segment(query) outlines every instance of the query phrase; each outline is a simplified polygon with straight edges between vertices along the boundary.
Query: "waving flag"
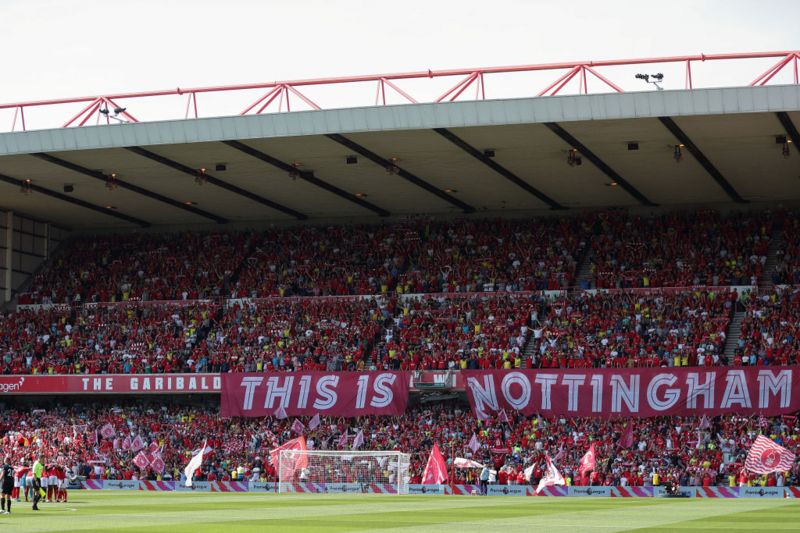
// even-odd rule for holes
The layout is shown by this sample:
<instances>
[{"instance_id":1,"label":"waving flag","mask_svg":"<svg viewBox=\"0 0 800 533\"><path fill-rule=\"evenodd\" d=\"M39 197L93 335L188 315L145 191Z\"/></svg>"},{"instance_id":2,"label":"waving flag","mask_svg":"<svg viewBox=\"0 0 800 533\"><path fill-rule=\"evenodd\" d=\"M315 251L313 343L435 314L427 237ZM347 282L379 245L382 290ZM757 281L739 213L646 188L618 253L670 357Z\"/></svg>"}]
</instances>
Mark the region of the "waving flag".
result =
<instances>
[{"instance_id":1,"label":"waving flag","mask_svg":"<svg viewBox=\"0 0 800 533\"><path fill-rule=\"evenodd\" d=\"M305 430L305 426L304 425L299 419L295 419L293 422L291 427L292 431L293 431L299 435L303 434Z\"/></svg>"},{"instance_id":2,"label":"waving flag","mask_svg":"<svg viewBox=\"0 0 800 533\"><path fill-rule=\"evenodd\" d=\"M595 449L595 445L596 444L592 443L589 450L584 455L580 460L579 469L579 475L583 478L587 472L595 470L596 464Z\"/></svg>"},{"instance_id":3,"label":"waving flag","mask_svg":"<svg viewBox=\"0 0 800 533\"><path fill-rule=\"evenodd\" d=\"M505 410L506 409L503 409L498 416L498 420L501 422L506 423L510 423L509 419Z\"/></svg>"},{"instance_id":4,"label":"waving flag","mask_svg":"<svg viewBox=\"0 0 800 533\"><path fill-rule=\"evenodd\" d=\"M795 454L760 434L754 442L748 453L745 463L745 468L750 471L759 474L767 474L775 472L786 472L791 469L795 459Z\"/></svg>"},{"instance_id":5,"label":"waving flag","mask_svg":"<svg viewBox=\"0 0 800 533\"><path fill-rule=\"evenodd\" d=\"M151 442L148 448L148 452L151 454L154 454L159 451L159 445L155 442Z\"/></svg>"},{"instance_id":6,"label":"waving flag","mask_svg":"<svg viewBox=\"0 0 800 533\"><path fill-rule=\"evenodd\" d=\"M458 457L454 461L454 466L457 468L482 468L484 465L475 461L464 458Z\"/></svg>"},{"instance_id":7,"label":"waving flag","mask_svg":"<svg viewBox=\"0 0 800 533\"><path fill-rule=\"evenodd\" d=\"M473 454L477 452L480 448L480 443L475 433L474 432L467 446L472 452Z\"/></svg>"},{"instance_id":8,"label":"waving flag","mask_svg":"<svg viewBox=\"0 0 800 533\"><path fill-rule=\"evenodd\" d=\"M632 422L628 422L625 427L625 429L618 442L619 446L627 449L628 448L632 447L634 443L633 426Z\"/></svg>"},{"instance_id":9,"label":"waving flag","mask_svg":"<svg viewBox=\"0 0 800 533\"><path fill-rule=\"evenodd\" d=\"M129 450L131 447L131 441L130 436L126 436L122 443L121 448L125 451Z\"/></svg>"},{"instance_id":10,"label":"waving flag","mask_svg":"<svg viewBox=\"0 0 800 533\"><path fill-rule=\"evenodd\" d=\"M113 438L115 434L115 431L113 426L109 423L107 423L101 428L100 432L101 436L107 439Z\"/></svg>"},{"instance_id":11,"label":"waving flag","mask_svg":"<svg viewBox=\"0 0 800 533\"><path fill-rule=\"evenodd\" d=\"M184 474L186 478L185 487L192 487L194 473L201 467L207 448L207 443L205 440L199 452L191 458L184 470Z\"/></svg>"},{"instance_id":12,"label":"waving flag","mask_svg":"<svg viewBox=\"0 0 800 533\"><path fill-rule=\"evenodd\" d=\"M363 432L363 430L360 430L358 434L355 437L353 441L352 448L354 450L356 450L362 446L364 442L365 438Z\"/></svg>"},{"instance_id":13,"label":"waving flag","mask_svg":"<svg viewBox=\"0 0 800 533\"><path fill-rule=\"evenodd\" d=\"M347 446L348 440L348 433L346 429L341 435L337 443L340 448L343 448Z\"/></svg>"},{"instance_id":14,"label":"waving flag","mask_svg":"<svg viewBox=\"0 0 800 533\"><path fill-rule=\"evenodd\" d=\"M701 429L709 429L711 426L710 422L707 416L703 415L701 418L700 422L698 427Z\"/></svg>"},{"instance_id":15,"label":"waving flag","mask_svg":"<svg viewBox=\"0 0 800 533\"><path fill-rule=\"evenodd\" d=\"M131 443L131 451L135 453L142 449L145 445L142 438L141 437L137 435L133 440Z\"/></svg>"},{"instance_id":16,"label":"waving flag","mask_svg":"<svg viewBox=\"0 0 800 533\"><path fill-rule=\"evenodd\" d=\"M434 443L433 447L427 462L422 479L422 484L441 484L446 482L448 478L447 473L447 467L444 459L439 449L438 444Z\"/></svg>"},{"instance_id":17,"label":"waving flag","mask_svg":"<svg viewBox=\"0 0 800 533\"><path fill-rule=\"evenodd\" d=\"M139 452L132 461L139 469L143 469L147 467L150 463L150 462L147 456L144 452Z\"/></svg>"},{"instance_id":18,"label":"waving flag","mask_svg":"<svg viewBox=\"0 0 800 533\"><path fill-rule=\"evenodd\" d=\"M546 458L547 468L545 474L539 482L536 491L537 495L546 487L556 485L565 485L565 481L563 477L559 472L548 456Z\"/></svg>"},{"instance_id":19,"label":"waving flag","mask_svg":"<svg viewBox=\"0 0 800 533\"><path fill-rule=\"evenodd\" d=\"M301 470L308 467L308 458L307 454L300 453L293 456L285 457L283 462L279 459L281 450L292 450L303 451L307 450L306 440L302 435L285 443L277 448L270 450L270 455L272 464L278 472L279 480L291 479L296 471Z\"/></svg>"},{"instance_id":20,"label":"waving flag","mask_svg":"<svg viewBox=\"0 0 800 533\"><path fill-rule=\"evenodd\" d=\"M162 458L160 453L157 453L151 462L150 467L157 473L162 473L165 468L165 463Z\"/></svg>"},{"instance_id":21,"label":"waving flag","mask_svg":"<svg viewBox=\"0 0 800 533\"><path fill-rule=\"evenodd\" d=\"M319 412L312 417L313 418L309 421L308 428L311 431L315 430L319 426L321 422Z\"/></svg>"}]
</instances>

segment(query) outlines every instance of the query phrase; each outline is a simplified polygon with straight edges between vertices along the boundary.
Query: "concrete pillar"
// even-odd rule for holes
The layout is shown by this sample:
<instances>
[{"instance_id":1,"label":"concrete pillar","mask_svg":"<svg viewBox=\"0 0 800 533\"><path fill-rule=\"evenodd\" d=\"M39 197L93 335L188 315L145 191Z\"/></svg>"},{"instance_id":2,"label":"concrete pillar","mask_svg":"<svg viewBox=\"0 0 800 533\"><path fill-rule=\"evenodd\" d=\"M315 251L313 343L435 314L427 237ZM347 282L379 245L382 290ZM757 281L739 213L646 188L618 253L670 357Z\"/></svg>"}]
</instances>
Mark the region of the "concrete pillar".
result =
<instances>
[{"instance_id":1,"label":"concrete pillar","mask_svg":"<svg viewBox=\"0 0 800 533\"><path fill-rule=\"evenodd\" d=\"M5 277L3 285L5 288L4 302L10 301L12 297L12 277L13 267L12 263L13 255L13 227L14 221L13 216L13 212L9 211L6 214L6 234L5 239L6 245L5 256Z\"/></svg>"}]
</instances>

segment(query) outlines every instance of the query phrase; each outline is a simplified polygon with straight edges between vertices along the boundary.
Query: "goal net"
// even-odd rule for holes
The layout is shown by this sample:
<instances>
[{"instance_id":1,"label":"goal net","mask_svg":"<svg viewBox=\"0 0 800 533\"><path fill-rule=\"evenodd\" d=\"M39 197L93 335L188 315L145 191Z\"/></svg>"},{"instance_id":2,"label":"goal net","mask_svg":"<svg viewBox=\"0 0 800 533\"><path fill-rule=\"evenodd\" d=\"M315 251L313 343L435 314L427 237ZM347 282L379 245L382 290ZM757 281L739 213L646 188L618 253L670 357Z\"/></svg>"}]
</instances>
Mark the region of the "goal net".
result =
<instances>
[{"instance_id":1,"label":"goal net","mask_svg":"<svg viewBox=\"0 0 800 533\"><path fill-rule=\"evenodd\" d=\"M277 467L279 492L335 492L408 494L410 455L395 451L337 451L315 450L280 450Z\"/></svg>"}]
</instances>

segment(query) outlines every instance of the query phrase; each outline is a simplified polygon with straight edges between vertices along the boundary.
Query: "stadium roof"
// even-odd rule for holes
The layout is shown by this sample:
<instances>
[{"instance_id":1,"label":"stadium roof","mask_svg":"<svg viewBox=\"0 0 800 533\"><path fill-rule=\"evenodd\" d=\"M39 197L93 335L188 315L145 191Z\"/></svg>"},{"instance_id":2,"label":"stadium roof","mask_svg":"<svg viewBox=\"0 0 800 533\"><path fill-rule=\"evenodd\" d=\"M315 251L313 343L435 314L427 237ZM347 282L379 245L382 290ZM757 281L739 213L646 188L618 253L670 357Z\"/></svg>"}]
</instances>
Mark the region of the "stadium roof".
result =
<instances>
[{"instance_id":1,"label":"stadium roof","mask_svg":"<svg viewBox=\"0 0 800 533\"><path fill-rule=\"evenodd\" d=\"M242 221L275 221L512 210L697 204L701 203L800 200L800 85L581 95L387 106L154 122L114 124L0 134L0 207L72 228L135 227L153 225L188 225Z\"/></svg>"}]
</instances>

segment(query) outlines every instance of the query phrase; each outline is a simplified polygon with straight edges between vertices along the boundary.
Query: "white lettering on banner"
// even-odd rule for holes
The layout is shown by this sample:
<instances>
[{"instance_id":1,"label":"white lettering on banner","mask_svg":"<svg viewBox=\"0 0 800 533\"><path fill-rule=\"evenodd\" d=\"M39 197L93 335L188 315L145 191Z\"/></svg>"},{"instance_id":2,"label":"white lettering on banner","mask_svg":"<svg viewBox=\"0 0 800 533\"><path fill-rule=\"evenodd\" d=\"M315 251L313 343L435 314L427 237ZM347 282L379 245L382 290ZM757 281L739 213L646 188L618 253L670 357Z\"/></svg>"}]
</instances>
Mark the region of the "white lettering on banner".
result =
<instances>
[{"instance_id":1,"label":"white lettering on banner","mask_svg":"<svg viewBox=\"0 0 800 533\"><path fill-rule=\"evenodd\" d=\"M568 411L578 411L578 399L579 389L585 382L585 376L581 375L564 375L562 378L562 383L568 386Z\"/></svg>"},{"instance_id":2,"label":"white lettering on banner","mask_svg":"<svg viewBox=\"0 0 800 533\"><path fill-rule=\"evenodd\" d=\"M785 489L782 487L739 487L739 496L749 498L784 498L785 494Z\"/></svg>"},{"instance_id":3,"label":"white lettering on banner","mask_svg":"<svg viewBox=\"0 0 800 533\"><path fill-rule=\"evenodd\" d=\"M591 377L592 395L592 412L598 413L602 412L603 392L603 375L596 375Z\"/></svg>"},{"instance_id":4,"label":"white lettering on banner","mask_svg":"<svg viewBox=\"0 0 800 533\"><path fill-rule=\"evenodd\" d=\"M712 409L714 406L714 398L716 378L716 372L706 372L706 381L701 385L699 379L699 373L693 372L687 375L686 380L688 389L687 400L687 406L693 409L697 408L697 400L698 396L703 396L705 409Z\"/></svg>"},{"instance_id":5,"label":"white lettering on banner","mask_svg":"<svg viewBox=\"0 0 800 533\"><path fill-rule=\"evenodd\" d=\"M615 374L611 376L610 384L612 389L612 404L611 408L612 412L622 412L622 400L626 403L628 410L633 413L637 413L639 409L640 375L634 375L630 376L630 383L626 385L623 376Z\"/></svg>"},{"instance_id":6,"label":"white lettering on banner","mask_svg":"<svg viewBox=\"0 0 800 533\"><path fill-rule=\"evenodd\" d=\"M376 395L370 402L370 405L377 408L385 407L391 404L393 400L393 394L390 386L394 383L397 378L397 375L384 373L377 376L374 382L374 388Z\"/></svg>"},{"instance_id":7,"label":"white lettering on banner","mask_svg":"<svg viewBox=\"0 0 800 533\"><path fill-rule=\"evenodd\" d=\"M182 377L176 377L175 381L177 390L183 390L184 388L184 378Z\"/></svg>"},{"instance_id":8,"label":"white lettering on banner","mask_svg":"<svg viewBox=\"0 0 800 533\"><path fill-rule=\"evenodd\" d=\"M648 402L652 408L658 411L663 411L668 409L676 404L680 396L680 390L673 388L665 390L663 400L658 398L658 388L662 386L671 386L677 381L677 377L671 374L657 374L650 382L647 388L647 396Z\"/></svg>"},{"instance_id":9,"label":"white lettering on banner","mask_svg":"<svg viewBox=\"0 0 800 533\"><path fill-rule=\"evenodd\" d=\"M361 375L357 380L357 385L356 408L362 410L366 402L366 396L369 377L368 375Z\"/></svg>"},{"instance_id":10,"label":"white lettering on banner","mask_svg":"<svg viewBox=\"0 0 800 533\"><path fill-rule=\"evenodd\" d=\"M542 385L541 396L541 410L552 410L551 399L551 386L556 383L558 379L558 376L554 374L537 374L535 380L536 383Z\"/></svg>"},{"instance_id":11,"label":"white lettering on banner","mask_svg":"<svg viewBox=\"0 0 800 533\"><path fill-rule=\"evenodd\" d=\"M485 419L491 416L486 411L485 407L487 407L493 412L499 411L499 408L493 380L491 375L485 375L483 378L483 388L477 378L469 377L466 381L467 387L471 390L475 408L478 418Z\"/></svg>"},{"instance_id":12,"label":"white lettering on banner","mask_svg":"<svg viewBox=\"0 0 800 533\"><path fill-rule=\"evenodd\" d=\"M272 409L276 399L280 399L279 406L283 407L284 409L288 407L291 399L292 387L294 380L294 376L286 376L284 379L283 386L279 385L279 377L274 376L268 378L266 383L267 391L265 398L264 407L267 409ZM278 406L275 406L276 410Z\"/></svg>"},{"instance_id":13,"label":"white lettering on banner","mask_svg":"<svg viewBox=\"0 0 800 533\"><path fill-rule=\"evenodd\" d=\"M531 398L531 388L530 381L522 374L518 372L510 372L501 380L501 391L504 397L515 410L520 410L527 406ZM521 388L521 394L515 398L511 395L511 384L518 384Z\"/></svg>"},{"instance_id":14,"label":"white lettering on banner","mask_svg":"<svg viewBox=\"0 0 800 533\"><path fill-rule=\"evenodd\" d=\"M746 379L744 371L740 370L729 370L726 377L727 384L720 407L724 409L730 409L735 403L744 408L751 408L752 406Z\"/></svg>"},{"instance_id":15,"label":"white lettering on banner","mask_svg":"<svg viewBox=\"0 0 800 533\"><path fill-rule=\"evenodd\" d=\"M315 409L322 410L326 410L332 408L337 404L338 396L335 389L339 381L339 376L333 375L321 377L317 382L316 386L317 394L321 397L314 401L313 406Z\"/></svg>"},{"instance_id":16,"label":"white lettering on banner","mask_svg":"<svg viewBox=\"0 0 800 533\"><path fill-rule=\"evenodd\" d=\"M780 407L785 408L789 406L791 399L791 371L787 370L780 371L776 377L770 370L760 370L757 379L759 382L759 408L769 408L769 394L776 395L780 392Z\"/></svg>"},{"instance_id":17,"label":"white lettering on banner","mask_svg":"<svg viewBox=\"0 0 800 533\"><path fill-rule=\"evenodd\" d=\"M310 391L311 381L311 376L306 375L300 377L299 384L300 390L298 402L298 408L306 408Z\"/></svg>"},{"instance_id":18,"label":"white lettering on banner","mask_svg":"<svg viewBox=\"0 0 800 533\"><path fill-rule=\"evenodd\" d=\"M248 376L242 378L241 386L245 388L244 403L243 407L247 410L252 410L253 406L253 401L256 387L261 385L263 382L263 378L259 377L252 377Z\"/></svg>"}]
</instances>

